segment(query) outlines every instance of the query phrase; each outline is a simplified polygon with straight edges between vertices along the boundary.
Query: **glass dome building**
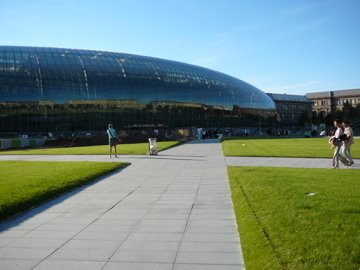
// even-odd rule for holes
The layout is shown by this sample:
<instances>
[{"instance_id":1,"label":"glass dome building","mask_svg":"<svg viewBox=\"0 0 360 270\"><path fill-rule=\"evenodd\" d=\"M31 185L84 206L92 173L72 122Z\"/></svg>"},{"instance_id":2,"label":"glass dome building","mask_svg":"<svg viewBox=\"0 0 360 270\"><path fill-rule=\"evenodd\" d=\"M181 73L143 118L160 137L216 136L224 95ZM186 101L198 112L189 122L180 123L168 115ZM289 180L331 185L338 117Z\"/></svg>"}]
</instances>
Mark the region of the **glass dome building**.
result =
<instances>
[{"instance_id":1,"label":"glass dome building","mask_svg":"<svg viewBox=\"0 0 360 270\"><path fill-rule=\"evenodd\" d=\"M260 118L264 123L275 115L275 104L266 94L248 83L219 72L193 65L150 57L121 53L98 51L55 48L0 46L0 132L28 132L49 132L89 130L104 130L109 122L114 123L116 128L135 126L191 127L195 126L210 127L235 127L257 125Z\"/></svg>"}]
</instances>

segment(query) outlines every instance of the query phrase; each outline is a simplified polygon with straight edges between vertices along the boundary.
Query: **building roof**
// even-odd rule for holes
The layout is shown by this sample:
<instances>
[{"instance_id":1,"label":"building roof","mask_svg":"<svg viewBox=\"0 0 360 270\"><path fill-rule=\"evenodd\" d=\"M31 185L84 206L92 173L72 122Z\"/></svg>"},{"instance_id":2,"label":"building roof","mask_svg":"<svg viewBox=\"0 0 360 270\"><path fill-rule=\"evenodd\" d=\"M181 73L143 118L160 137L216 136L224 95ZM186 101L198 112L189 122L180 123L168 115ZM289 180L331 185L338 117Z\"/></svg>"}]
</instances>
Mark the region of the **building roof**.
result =
<instances>
[{"instance_id":1,"label":"building roof","mask_svg":"<svg viewBox=\"0 0 360 270\"><path fill-rule=\"evenodd\" d=\"M271 97L274 101L284 101L301 102L311 102L306 96L302 95L293 95L283 94L271 93L267 93L267 95Z\"/></svg>"},{"instance_id":2,"label":"building roof","mask_svg":"<svg viewBox=\"0 0 360 270\"><path fill-rule=\"evenodd\" d=\"M0 101L24 101L53 100L58 104L63 104L70 100L136 99L144 105L154 101L170 101L201 104L224 107L228 110L232 110L234 106L253 109L275 110L275 104L266 94L252 85L241 80L220 72L197 66L169 60L130 54L100 51L57 48L6 46L0 46Z\"/></svg>"},{"instance_id":3,"label":"building roof","mask_svg":"<svg viewBox=\"0 0 360 270\"><path fill-rule=\"evenodd\" d=\"M360 96L360 89L350 89L348 90L341 90L333 91L334 95L334 97L339 97L356 96Z\"/></svg>"},{"instance_id":4,"label":"building roof","mask_svg":"<svg viewBox=\"0 0 360 270\"><path fill-rule=\"evenodd\" d=\"M331 98L331 92L329 91L325 91L327 92L321 92L307 93L306 96L308 99L326 98Z\"/></svg>"},{"instance_id":5,"label":"building roof","mask_svg":"<svg viewBox=\"0 0 360 270\"><path fill-rule=\"evenodd\" d=\"M322 92L317 92L307 93L306 96L307 98L312 99L331 98L331 95L333 95L333 97L343 97L356 96L360 96L360 89L348 89L344 90L338 90Z\"/></svg>"}]
</instances>

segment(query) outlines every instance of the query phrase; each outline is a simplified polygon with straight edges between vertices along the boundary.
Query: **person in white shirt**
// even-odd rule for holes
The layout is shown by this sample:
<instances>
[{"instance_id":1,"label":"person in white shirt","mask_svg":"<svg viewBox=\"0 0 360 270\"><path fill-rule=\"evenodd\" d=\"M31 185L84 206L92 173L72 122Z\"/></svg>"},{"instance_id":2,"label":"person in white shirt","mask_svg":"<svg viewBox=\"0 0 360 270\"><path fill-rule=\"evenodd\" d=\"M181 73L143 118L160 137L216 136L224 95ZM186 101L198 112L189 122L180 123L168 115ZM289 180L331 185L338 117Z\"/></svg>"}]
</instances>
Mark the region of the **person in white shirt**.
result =
<instances>
[{"instance_id":1,"label":"person in white shirt","mask_svg":"<svg viewBox=\"0 0 360 270\"><path fill-rule=\"evenodd\" d=\"M354 144L353 133L353 131L349 124L349 121L345 120L343 121L344 133L345 135L346 133L347 139L344 141L343 146L341 153L346 158L349 163L350 166L354 164L350 151L351 145Z\"/></svg>"},{"instance_id":2,"label":"person in white shirt","mask_svg":"<svg viewBox=\"0 0 360 270\"><path fill-rule=\"evenodd\" d=\"M333 157L332 161L332 165L334 169L339 168L339 159L344 165L348 166L349 164L347 160L346 160L344 156L341 156L340 150L342 146L342 142L340 140L340 136L343 135L343 131L341 121L338 119L337 118L334 122L334 126L336 127L336 131L332 139L335 139L337 143L335 144Z\"/></svg>"}]
</instances>

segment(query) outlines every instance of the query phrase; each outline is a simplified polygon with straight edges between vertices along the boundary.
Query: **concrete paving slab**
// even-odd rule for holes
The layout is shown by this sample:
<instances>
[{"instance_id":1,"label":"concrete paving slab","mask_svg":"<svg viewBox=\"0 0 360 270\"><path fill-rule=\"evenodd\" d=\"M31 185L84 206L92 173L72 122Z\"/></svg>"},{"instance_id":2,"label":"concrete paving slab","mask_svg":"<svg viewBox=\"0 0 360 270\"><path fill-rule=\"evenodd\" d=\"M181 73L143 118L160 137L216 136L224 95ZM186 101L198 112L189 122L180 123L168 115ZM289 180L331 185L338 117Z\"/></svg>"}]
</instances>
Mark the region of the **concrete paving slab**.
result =
<instances>
[{"instance_id":1,"label":"concrete paving slab","mask_svg":"<svg viewBox=\"0 0 360 270\"><path fill-rule=\"evenodd\" d=\"M105 263L105 262L88 261L70 260L45 260L36 266L33 270L50 270L48 269L55 270L101 270Z\"/></svg>"},{"instance_id":2,"label":"concrete paving slab","mask_svg":"<svg viewBox=\"0 0 360 270\"><path fill-rule=\"evenodd\" d=\"M89 224L95 220L98 216L99 215L91 214L85 214L87 215L78 214L74 215L73 213L71 214L65 214L50 220L46 223L51 224L78 224L80 225Z\"/></svg>"},{"instance_id":3,"label":"concrete paving slab","mask_svg":"<svg viewBox=\"0 0 360 270\"><path fill-rule=\"evenodd\" d=\"M98 249L107 250L114 250L119 247L119 242L115 240L107 240L109 241L101 240L90 240L88 239L84 240L80 239L73 239L71 240L66 242L63 246L64 249L77 249L100 250Z\"/></svg>"},{"instance_id":4,"label":"concrete paving slab","mask_svg":"<svg viewBox=\"0 0 360 270\"><path fill-rule=\"evenodd\" d=\"M103 270L117 270L121 269L132 270L172 270L173 268L173 264L171 263L134 263L114 262L109 262L104 266Z\"/></svg>"},{"instance_id":5,"label":"concrete paving slab","mask_svg":"<svg viewBox=\"0 0 360 270\"><path fill-rule=\"evenodd\" d=\"M182 252L207 252L226 253L241 253L240 247L238 243L224 242L200 242L184 241L181 243L180 250Z\"/></svg>"},{"instance_id":6,"label":"concrete paving slab","mask_svg":"<svg viewBox=\"0 0 360 270\"><path fill-rule=\"evenodd\" d=\"M30 240L26 238L22 238L11 242L6 245L7 247L24 248L53 248L55 249L60 247L64 244L65 244L67 240L63 239L31 239L31 241L28 241Z\"/></svg>"},{"instance_id":7,"label":"concrete paving slab","mask_svg":"<svg viewBox=\"0 0 360 270\"><path fill-rule=\"evenodd\" d=\"M188 218L188 214L177 214L177 213L165 215L161 214L154 213L146 216L147 219L162 220L170 220L168 219L175 220L187 220Z\"/></svg>"},{"instance_id":8,"label":"concrete paving slab","mask_svg":"<svg viewBox=\"0 0 360 270\"><path fill-rule=\"evenodd\" d=\"M76 224L58 223L48 223L41 225L38 228L37 226L37 230L46 231L71 231L76 232L81 230L85 228L87 226L84 224Z\"/></svg>"},{"instance_id":9,"label":"concrete paving slab","mask_svg":"<svg viewBox=\"0 0 360 270\"><path fill-rule=\"evenodd\" d=\"M223 234L217 233L218 234L210 233L204 233L200 234L196 233L192 233L186 232L184 235L183 241L202 242L215 242L220 243L224 242L239 243L239 237L237 233L227 233Z\"/></svg>"},{"instance_id":10,"label":"concrete paving slab","mask_svg":"<svg viewBox=\"0 0 360 270\"><path fill-rule=\"evenodd\" d=\"M47 230L49 231L41 230L34 230L30 232L22 236L24 237L21 238L29 239L30 242L32 238L33 239L66 239L66 240L70 239L76 235L77 233L77 231L53 231Z\"/></svg>"},{"instance_id":11,"label":"concrete paving slab","mask_svg":"<svg viewBox=\"0 0 360 270\"><path fill-rule=\"evenodd\" d=\"M85 229L81 232L111 232L115 233L124 232L129 232L133 231L134 227L135 226L129 225L122 225L122 226L111 224L112 225L96 224L95 223L90 225Z\"/></svg>"},{"instance_id":12,"label":"concrete paving slab","mask_svg":"<svg viewBox=\"0 0 360 270\"><path fill-rule=\"evenodd\" d=\"M176 258L177 252L175 251L127 251L119 250L112 256L110 260L111 262L115 261L141 263L169 263L174 264Z\"/></svg>"},{"instance_id":13,"label":"concrete paving slab","mask_svg":"<svg viewBox=\"0 0 360 270\"><path fill-rule=\"evenodd\" d=\"M185 228L186 224L187 224L187 220L175 220L169 219L163 220L145 219L138 224L141 226L179 226L183 228Z\"/></svg>"},{"instance_id":14,"label":"concrete paving slab","mask_svg":"<svg viewBox=\"0 0 360 270\"><path fill-rule=\"evenodd\" d=\"M232 220L220 220L196 219L191 219L193 220L189 220L188 224L189 228L191 226L199 226L197 227L206 226L234 226L234 221Z\"/></svg>"},{"instance_id":15,"label":"concrete paving slab","mask_svg":"<svg viewBox=\"0 0 360 270\"><path fill-rule=\"evenodd\" d=\"M10 247L2 247L0 250L0 259L23 259L28 260L37 259L41 259L46 257L52 253L57 249L53 248L36 248Z\"/></svg>"},{"instance_id":16,"label":"concrete paving slab","mask_svg":"<svg viewBox=\"0 0 360 270\"><path fill-rule=\"evenodd\" d=\"M16 238L0 238L0 248L6 246L7 246L11 243L17 240Z\"/></svg>"},{"instance_id":17,"label":"concrete paving slab","mask_svg":"<svg viewBox=\"0 0 360 270\"><path fill-rule=\"evenodd\" d=\"M239 265L239 269L243 263L243 262L240 257L238 252L231 253L213 252L179 252L177 257L176 264L178 263L201 264L208 264L210 265L215 264L220 264L227 265L225 264L235 265Z\"/></svg>"},{"instance_id":18,"label":"concrete paving slab","mask_svg":"<svg viewBox=\"0 0 360 270\"><path fill-rule=\"evenodd\" d=\"M201 264L182 264L178 263L174 266L173 270L235 270L244 269L244 266L242 265L219 265Z\"/></svg>"},{"instance_id":19,"label":"concrete paving slab","mask_svg":"<svg viewBox=\"0 0 360 270\"><path fill-rule=\"evenodd\" d=\"M167 242L165 241L172 242L181 242L183 235L182 233L162 233L164 232L158 233L139 233L135 232L137 233L132 233L127 239L129 240L127 241L132 241L136 242L140 241L145 242L150 241L154 241Z\"/></svg>"},{"instance_id":20,"label":"concrete paving slab","mask_svg":"<svg viewBox=\"0 0 360 270\"><path fill-rule=\"evenodd\" d=\"M140 219L126 219L120 218L120 219L108 217L109 218L102 218L104 217L100 218L92 224L102 226L108 226L112 225L113 226L136 226L142 220Z\"/></svg>"},{"instance_id":21,"label":"concrete paving slab","mask_svg":"<svg viewBox=\"0 0 360 270\"><path fill-rule=\"evenodd\" d=\"M185 229L185 226L178 226L180 225L174 226L152 226L140 225L135 228L135 232L149 232L162 233L160 232L169 233L183 233Z\"/></svg>"},{"instance_id":22,"label":"concrete paving slab","mask_svg":"<svg viewBox=\"0 0 360 270\"><path fill-rule=\"evenodd\" d=\"M141 240L139 241L135 241L132 239L128 239L120 246L119 251L125 250L123 251L179 251L180 241L175 242L165 241L145 241Z\"/></svg>"},{"instance_id":23,"label":"concrete paving slab","mask_svg":"<svg viewBox=\"0 0 360 270\"><path fill-rule=\"evenodd\" d=\"M0 270L11 270L9 269L24 270L32 269L41 261L37 260L31 260L13 259L1 259Z\"/></svg>"},{"instance_id":24,"label":"concrete paving slab","mask_svg":"<svg viewBox=\"0 0 360 270\"><path fill-rule=\"evenodd\" d=\"M0 233L0 238L20 238L22 237L31 231L32 230L20 230L17 228L13 229L8 229L1 232Z\"/></svg>"},{"instance_id":25,"label":"concrete paving slab","mask_svg":"<svg viewBox=\"0 0 360 270\"><path fill-rule=\"evenodd\" d=\"M70 239L90 240L110 240L108 241L114 240L119 242L120 243L126 239L128 237L129 233L127 232L123 232L95 231L84 231L79 233Z\"/></svg>"},{"instance_id":26,"label":"concrete paving slab","mask_svg":"<svg viewBox=\"0 0 360 270\"><path fill-rule=\"evenodd\" d=\"M229 226L217 225L188 225L186 229L187 232L192 233L200 233L198 234L207 233L215 233L219 234L224 233L234 233L236 234L238 232L237 227L236 225Z\"/></svg>"},{"instance_id":27,"label":"concrete paving slab","mask_svg":"<svg viewBox=\"0 0 360 270\"><path fill-rule=\"evenodd\" d=\"M117 248L109 249L100 249L102 248L94 249L71 249L63 247L59 249L48 258L51 260L68 260L89 261L106 261L109 259L116 249Z\"/></svg>"}]
</instances>

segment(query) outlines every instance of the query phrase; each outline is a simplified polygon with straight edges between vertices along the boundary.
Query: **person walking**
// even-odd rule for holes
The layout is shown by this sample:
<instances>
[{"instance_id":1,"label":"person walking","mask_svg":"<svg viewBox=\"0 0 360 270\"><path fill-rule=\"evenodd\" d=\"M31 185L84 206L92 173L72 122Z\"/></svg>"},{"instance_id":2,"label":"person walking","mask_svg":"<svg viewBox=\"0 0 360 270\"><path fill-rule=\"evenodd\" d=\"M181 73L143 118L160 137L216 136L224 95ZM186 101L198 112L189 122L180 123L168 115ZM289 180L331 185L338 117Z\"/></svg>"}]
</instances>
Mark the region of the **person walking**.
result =
<instances>
[{"instance_id":1,"label":"person walking","mask_svg":"<svg viewBox=\"0 0 360 270\"><path fill-rule=\"evenodd\" d=\"M112 148L114 148L115 159L116 157L117 159L117 151L116 146L119 141L120 143L120 140L117 134L115 129L114 129L112 124L110 123L108 126L107 132L109 140L109 153L110 159L112 156Z\"/></svg>"},{"instance_id":2,"label":"person walking","mask_svg":"<svg viewBox=\"0 0 360 270\"><path fill-rule=\"evenodd\" d=\"M197 128L197 138L199 142L202 138L202 134L203 132L202 128Z\"/></svg>"},{"instance_id":3,"label":"person walking","mask_svg":"<svg viewBox=\"0 0 360 270\"><path fill-rule=\"evenodd\" d=\"M334 125L336 128L335 134L331 137L331 139L335 140L334 148L334 152L332 162L333 169L339 168L339 159L344 165L348 165L348 161L344 158L346 157L341 156L340 150L342 146L342 142L340 140L340 136L344 135L343 134L342 123L339 119L337 119L334 121Z\"/></svg>"},{"instance_id":4,"label":"person walking","mask_svg":"<svg viewBox=\"0 0 360 270\"><path fill-rule=\"evenodd\" d=\"M343 144L342 153L341 153L347 160L350 166L354 164L350 151L351 145L354 144L353 133L353 131L349 124L349 120L345 120L343 121L344 133L347 137Z\"/></svg>"}]
</instances>

